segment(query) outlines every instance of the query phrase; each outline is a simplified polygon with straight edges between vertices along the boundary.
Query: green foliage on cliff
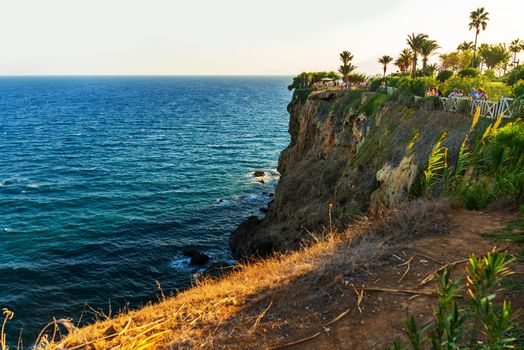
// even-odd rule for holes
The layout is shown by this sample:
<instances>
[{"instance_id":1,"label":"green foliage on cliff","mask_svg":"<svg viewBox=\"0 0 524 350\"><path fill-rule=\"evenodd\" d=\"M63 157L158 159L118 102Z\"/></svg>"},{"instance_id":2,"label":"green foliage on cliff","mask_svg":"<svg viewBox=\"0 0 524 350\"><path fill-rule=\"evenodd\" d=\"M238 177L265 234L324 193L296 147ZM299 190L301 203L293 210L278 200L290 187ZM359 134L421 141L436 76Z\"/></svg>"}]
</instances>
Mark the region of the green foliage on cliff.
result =
<instances>
[{"instance_id":1,"label":"green foliage on cliff","mask_svg":"<svg viewBox=\"0 0 524 350\"><path fill-rule=\"evenodd\" d=\"M366 117L371 117L375 115L382 109L384 105L390 98L388 94L379 92L367 98L360 108L360 112L366 115Z\"/></svg>"},{"instance_id":2,"label":"green foliage on cliff","mask_svg":"<svg viewBox=\"0 0 524 350\"><path fill-rule=\"evenodd\" d=\"M293 93L292 99L292 103L296 102L297 101L301 103L305 103L307 100L309 96L313 91L312 89L295 89Z\"/></svg>"},{"instance_id":3,"label":"green foliage on cliff","mask_svg":"<svg viewBox=\"0 0 524 350\"><path fill-rule=\"evenodd\" d=\"M451 165L446 162L448 158L445 138L440 138L436 143L424 169L419 175L417 180L411 191L412 197L424 196L429 197L446 193L463 206L469 209L479 210L487 207L496 200L501 199L509 200L517 206L524 201L524 122L520 119L513 122L509 122L501 128L502 118L498 119L483 130L481 136L475 136L475 127L478 121L478 115L475 115L470 129L466 134L456 159L456 163ZM437 183L441 183L443 188L440 193L434 193L433 189Z\"/></svg>"},{"instance_id":4,"label":"green foliage on cliff","mask_svg":"<svg viewBox=\"0 0 524 350\"><path fill-rule=\"evenodd\" d=\"M322 71L320 72L303 72L294 77L291 83L288 87L289 90L300 89L307 89L311 87L315 83L322 81L322 79L327 78L334 80L340 79L340 75L333 71Z\"/></svg>"}]
</instances>

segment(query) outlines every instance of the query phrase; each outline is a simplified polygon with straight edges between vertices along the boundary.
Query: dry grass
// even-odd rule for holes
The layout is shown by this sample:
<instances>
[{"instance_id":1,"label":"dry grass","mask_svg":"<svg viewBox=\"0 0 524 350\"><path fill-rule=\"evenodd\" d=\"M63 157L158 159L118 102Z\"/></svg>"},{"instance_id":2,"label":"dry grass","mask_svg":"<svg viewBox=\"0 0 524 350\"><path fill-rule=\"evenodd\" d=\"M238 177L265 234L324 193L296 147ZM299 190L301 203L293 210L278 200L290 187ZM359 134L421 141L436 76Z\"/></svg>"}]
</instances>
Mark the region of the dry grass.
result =
<instances>
[{"instance_id":1,"label":"dry grass","mask_svg":"<svg viewBox=\"0 0 524 350\"><path fill-rule=\"evenodd\" d=\"M414 202L372 218L365 218L352 225L342 234L329 235L325 240L317 239L317 243L300 251L275 256L271 258L240 266L238 270L220 280L205 279L197 281L193 288L158 303L108 319L100 321L83 328L71 328L69 334L58 341L41 341L37 346L41 349L152 349L156 348L175 349L216 349L227 348L233 337L236 344L256 344L262 340L264 328L271 328L273 323L283 321L267 317L268 310L281 314L293 314L293 305L273 304L273 297L279 293L286 293L286 298L293 298L292 284L296 281L310 285L320 285L337 277L364 270L380 255L386 252L385 240L398 240L423 234L446 231L448 203ZM52 333L56 334L56 327Z\"/></svg>"}]
</instances>

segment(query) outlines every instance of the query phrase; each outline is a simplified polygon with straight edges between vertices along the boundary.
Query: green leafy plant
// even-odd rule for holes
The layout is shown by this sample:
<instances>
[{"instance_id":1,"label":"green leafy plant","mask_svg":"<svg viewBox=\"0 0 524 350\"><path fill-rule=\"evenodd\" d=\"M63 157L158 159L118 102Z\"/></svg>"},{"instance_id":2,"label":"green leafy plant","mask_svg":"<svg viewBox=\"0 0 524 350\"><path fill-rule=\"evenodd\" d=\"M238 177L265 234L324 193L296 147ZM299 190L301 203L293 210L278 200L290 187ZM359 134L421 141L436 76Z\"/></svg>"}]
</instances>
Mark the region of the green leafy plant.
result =
<instances>
[{"instance_id":1,"label":"green leafy plant","mask_svg":"<svg viewBox=\"0 0 524 350\"><path fill-rule=\"evenodd\" d=\"M471 256L466 267L465 285L462 277L452 278L450 270L446 268L438 277L437 293L438 297L437 305L433 310L433 319L419 327L414 316L410 316L404 325L410 344L406 347L398 338L389 349L409 349L418 350L429 349L433 350L466 349L510 349L515 347L516 341L512 334L516 327L516 319L509 300L504 300L497 304L496 298L502 291L501 283L512 274L509 265L514 259L508 257L507 252L493 251L482 257ZM464 290L465 294L461 295Z\"/></svg>"},{"instance_id":2,"label":"green leafy plant","mask_svg":"<svg viewBox=\"0 0 524 350\"><path fill-rule=\"evenodd\" d=\"M458 76L463 77L475 77L479 76L479 72L476 68L470 67L462 69L458 72Z\"/></svg>"},{"instance_id":3,"label":"green leafy plant","mask_svg":"<svg viewBox=\"0 0 524 350\"><path fill-rule=\"evenodd\" d=\"M444 140L447 136L445 132L444 132L437 141L428 159L428 164L423 173L422 180L421 188L422 192L425 197L430 197L432 193L433 188L436 183L442 181L442 176L443 172L448 166L447 158L448 154L448 149L442 145Z\"/></svg>"}]
</instances>

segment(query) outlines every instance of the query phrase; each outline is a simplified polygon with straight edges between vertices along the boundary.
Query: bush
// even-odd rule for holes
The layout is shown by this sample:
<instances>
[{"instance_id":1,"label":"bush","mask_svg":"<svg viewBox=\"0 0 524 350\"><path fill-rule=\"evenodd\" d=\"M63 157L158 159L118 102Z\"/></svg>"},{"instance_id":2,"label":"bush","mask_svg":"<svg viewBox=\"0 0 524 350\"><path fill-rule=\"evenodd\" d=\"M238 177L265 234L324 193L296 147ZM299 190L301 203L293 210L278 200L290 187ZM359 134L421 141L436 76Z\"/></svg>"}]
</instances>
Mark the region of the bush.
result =
<instances>
[{"instance_id":1,"label":"bush","mask_svg":"<svg viewBox=\"0 0 524 350\"><path fill-rule=\"evenodd\" d=\"M368 117L370 117L376 114L389 99L389 95L385 93L382 93L378 92L372 96L368 97L364 103L361 108L361 111Z\"/></svg>"},{"instance_id":2,"label":"bush","mask_svg":"<svg viewBox=\"0 0 524 350\"><path fill-rule=\"evenodd\" d=\"M464 68L459 71L458 74L461 77L475 77L479 76L479 72L476 68L470 67L466 68Z\"/></svg>"},{"instance_id":3,"label":"bush","mask_svg":"<svg viewBox=\"0 0 524 350\"><path fill-rule=\"evenodd\" d=\"M487 78L492 81L497 79L497 77L493 69L488 69L484 72L483 76Z\"/></svg>"},{"instance_id":4,"label":"bush","mask_svg":"<svg viewBox=\"0 0 524 350\"><path fill-rule=\"evenodd\" d=\"M353 73L348 76L348 82L353 83L357 83L364 82L368 79L367 78L365 74L357 73Z\"/></svg>"},{"instance_id":5,"label":"bush","mask_svg":"<svg viewBox=\"0 0 524 350\"><path fill-rule=\"evenodd\" d=\"M490 170L497 182L497 187L501 195L508 195L517 203L524 201L524 122L518 119L516 122L510 123L498 130L495 135L488 144L487 150Z\"/></svg>"},{"instance_id":6,"label":"bush","mask_svg":"<svg viewBox=\"0 0 524 350\"><path fill-rule=\"evenodd\" d=\"M398 81L398 87L403 94L409 94L417 96L425 96L426 89L438 86L437 80L432 77L417 77L413 79L411 78L403 78Z\"/></svg>"},{"instance_id":7,"label":"bush","mask_svg":"<svg viewBox=\"0 0 524 350\"><path fill-rule=\"evenodd\" d=\"M398 84L401 79L403 79L403 77L397 76L388 76L386 82L387 82L387 86L394 87L398 87Z\"/></svg>"},{"instance_id":8,"label":"bush","mask_svg":"<svg viewBox=\"0 0 524 350\"><path fill-rule=\"evenodd\" d=\"M507 83L508 85L512 85L516 84L519 80L524 80L524 65L520 65L516 67L508 74L507 79Z\"/></svg>"},{"instance_id":9,"label":"bush","mask_svg":"<svg viewBox=\"0 0 524 350\"><path fill-rule=\"evenodd\" d=\"M473 87L477 88L483 88L486 92L490 100L497 100L504 96L511 96L511 88L505 84L499 83L493 83L485 77L481 77L471 78L466 77L454 76L444 82L440 86L442 92L446 96L450 93L455 89L459 89L463 90L466 95L470 92Z\"/></svg>"},{"instance_id":10,"label":"bush","mask_svg":"<svg viewBox=\"0 0 524 350\"><path fill-rule=\"evenodd\" d=\"M513 95L514 97L524 99L524 80L520 80L520 81L513 85Z\"/></svg>"},{"instance_id":11,"label":"bush","mask_svg":"<svg viewBox=\"0 0 524 350\"><path fill-rule=\"evenodd\" d=\"M492 184L486 179L481 179L476 181L464 183L459 190L458 194L457 194L459 202L466 208L470 210L479 210L484 209L491 204L495 197Z\"/></svg>"},{"instance_id":12,"label":"bush","mask_svg":"<svg viewBox=\"0 0 524 350\"><path fill-rule=\"evenodd\" d=\"M439 72L436 79L440 82L444 82L453 76L453 71L449 70L444 70L440 72Z\"/></svg>"},{"instance_id":13,"label":"bush","mask_svg":"<svg viewBox=\"0 0 524 350\"><path fill-rule=\"evenodd\" d=\"M374 92L378 90L382 83L382 78L375 78L371 79L368 90Z\"/></svg>"},{"instance_id":14,"label":"bush","mask_svg":"<svg viewBox=\"0 0 524 350\"><path fill-rule=\"evenodd\" d=\"M518 341L514 336L514 332L519 330L517 314L512 309L511 304L507 299L500 300L496 296L504 293L503 283L512 273L508 266L515 259L508 257L508 251L498 252L494 250L482 257L471 256L466 267L466 278L457 277L453 279L451 271L448 266L438 276L438 285L436 289L438 301L433 313L433 318L422 326L417 325L416 317L412 316L404 323L412 350L428 349L436 350L449 349L510 349L518 347ZM398 338L389 349L401 350L407 348Z\"/></svg>"}]
</instances>

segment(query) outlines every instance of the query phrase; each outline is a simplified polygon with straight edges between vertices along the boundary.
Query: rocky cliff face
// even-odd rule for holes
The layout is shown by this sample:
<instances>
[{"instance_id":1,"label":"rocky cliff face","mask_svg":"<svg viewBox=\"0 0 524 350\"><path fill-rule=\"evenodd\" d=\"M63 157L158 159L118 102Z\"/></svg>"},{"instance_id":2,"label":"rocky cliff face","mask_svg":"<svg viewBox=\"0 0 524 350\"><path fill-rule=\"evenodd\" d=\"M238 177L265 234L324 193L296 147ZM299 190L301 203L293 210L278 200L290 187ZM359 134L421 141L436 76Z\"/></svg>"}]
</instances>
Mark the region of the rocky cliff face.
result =
<instances>
[{"instance_id":1,"label":"rocky cliff face","mask_svg":"<svg viewBox=\"0 0 524 350\"><path fill-rule=\"evenodd\" d=\"M311 233L320 234L329 227L329 204L333 204L332 215L332 224L340 230L357 215L394 205L407 199L418 174L426 166L428 157L436 141L444 131L448 134L445 143L450 149L450 154L456 154L470 123L469 116L442 112L431 112L409 109L396 102L388 102L387 95L364 92L321 92L302 99L296 96L287 108L290 114L289 130L292 141L280 156L278 169L281 175L274 199L269 205L266 217L262 220L252 217L247 220L231 235L230 244L233 254L238 257L269 254L273 251L296 249L312 238Z\"/></svg>"}]
</instances>

